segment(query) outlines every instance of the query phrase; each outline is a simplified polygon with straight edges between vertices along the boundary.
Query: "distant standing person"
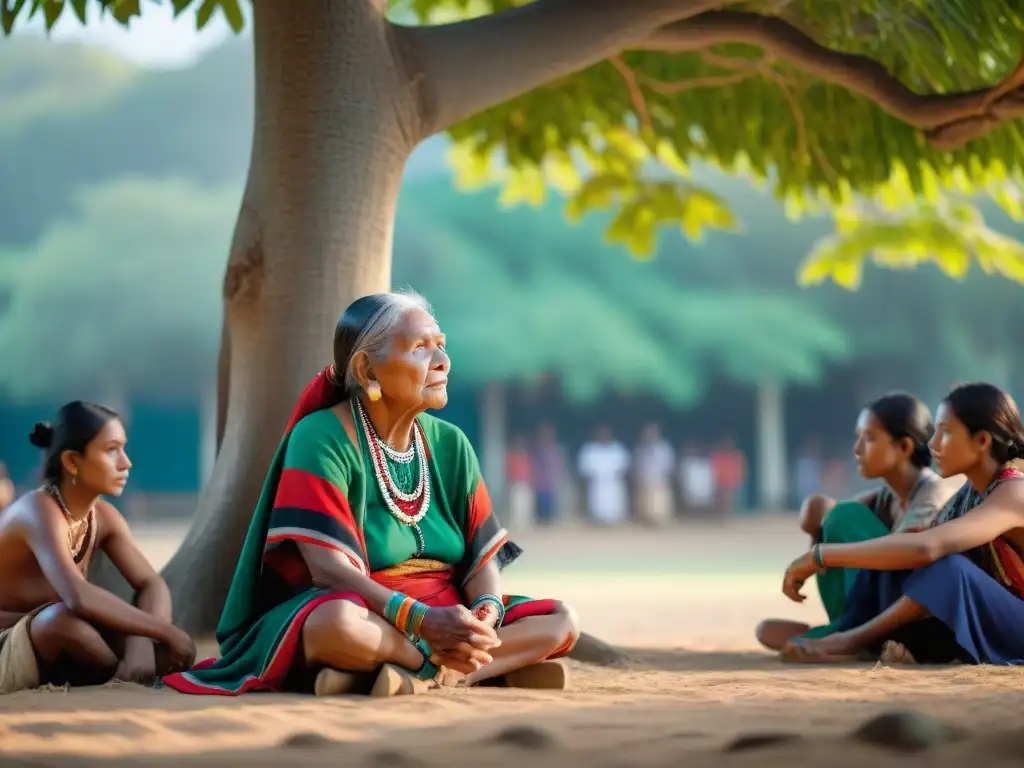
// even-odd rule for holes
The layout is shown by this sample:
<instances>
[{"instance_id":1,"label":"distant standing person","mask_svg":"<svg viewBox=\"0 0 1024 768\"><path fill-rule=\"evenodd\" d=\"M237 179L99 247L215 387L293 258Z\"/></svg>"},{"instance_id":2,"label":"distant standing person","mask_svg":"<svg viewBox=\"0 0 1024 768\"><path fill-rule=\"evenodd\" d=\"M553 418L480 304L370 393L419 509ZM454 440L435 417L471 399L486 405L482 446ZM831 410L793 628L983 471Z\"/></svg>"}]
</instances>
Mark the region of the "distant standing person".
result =
<instances>
[{"instance_id":1,"label":"distant standing person","mask_svg":"<svg viewBox=\"0 0 1024 768\"><path fill-rule=\"evenodd\" d=\"M684 447L679 469L679 480L685 514L692 516L705 515L713 508L716 496L715 475L711 460L698 443L690 441Z\"/></svg>"},{"instance_id":2,"label":"distant standing person","mask_svg":"<svg viewBox=\"0 0 1024 768\"><path fill-rule=\"evenodd\" d=\"M626 520L628 513L628 496L626 482L630 461L629 452L622 443L614 439L610 428L602 426L596 430L593 439L582 446L578 459L579 472L586 485L586 498L589 517L594 522L605 525L619 524Z\"/></svg>"},{"instance_id":3,"label":"distant standing person","mask_svg":"<svg viewBox=\"0 0 1024 768\"><path fill-rule=\"evenodd\" d=\"M8 474L6 466L0 461L0 510L10 505L15 500L15 487Z\"/></svg>"},{"instance_id":4,"label":"distant standing person","mask_svg":"<svg viewBox=\"0 0 1024 768\"><path fill-rule=\"evenodd\" d=\"M510 524L516 527L530 524L534 517L534 494L532 484L532 461L525 438L521 435L516 435L506 455L506 468L507 496Z\"/></svg>"},{"instance_id":5,"label":"distant standing person","mask_svg":"<svg viewBox=\"0 0 1024 768\"><path fill-rule=\"evenodd\" d=\"M548 423L540 425L538 430L537 443L534 449L532 467L532 474L536 519L539 524L546 525L556 522L561 515L561 498L566 478L565 457L563 448L558 442L554 427Z\"/></svg>"},{"instance_id":6,"label":"distant standing person","mask_svg":"<svg viewBox=\"0 0 1024 768\"><path fill-rule=\"evenodd\" d=\"M673 500L672 479L675 462L675 456L672 447L661 435L658 425L651 423L644 428L634 454L633 462L637 516L642 522L654 525L662 525L673 516Z\"/></svg>"},{"instance_id":7,"label":"distant standing person","mask_svg":"<svg viewBox=\"0 0 1024 768\"><path fill-rule=\"evenodd\" d=\"M721 441L717 450L712 454L711 459L715 477L716 497L716 506L719 514L723 519L731 516L735 511L737 503L737 495L743 486L746 479L747 464L745 455L735 447L732 437L725 437Z\"/></svg>"}]
</instances>

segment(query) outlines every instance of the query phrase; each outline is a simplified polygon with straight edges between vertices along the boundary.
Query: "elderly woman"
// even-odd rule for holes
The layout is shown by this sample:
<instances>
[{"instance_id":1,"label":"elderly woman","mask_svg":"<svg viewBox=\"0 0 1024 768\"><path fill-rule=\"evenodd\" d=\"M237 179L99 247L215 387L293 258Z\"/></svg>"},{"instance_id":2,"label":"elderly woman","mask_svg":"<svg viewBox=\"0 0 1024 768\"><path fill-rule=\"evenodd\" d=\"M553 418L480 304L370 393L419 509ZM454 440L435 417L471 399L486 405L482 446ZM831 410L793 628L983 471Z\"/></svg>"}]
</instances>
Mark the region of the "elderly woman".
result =
<instances>
[{"instance_id":1,"label":"elderly woman","mask_svg":"<svg viewBox=\"0 0 1024 768\"><path fill-rule=\"evenodd\" d=\"M338 322L334 345L335 364L316 376L300 398L276 455L255 512L218 627L221 658L163 679L168 686L184 693L234 695L253 690L296 690L312 679L318 696L364 690L381 697L417 692L425 681L498 684L519 687L565 688L567 675L561 663L549 661L570 651L579 635L575 616L563 603L502 595L500 570L520 553L494 515L474 451L462 430L424 412L445 406L450 365L443 336L425 300L413 293L386 293L355 300Z\"/></svg>"}]
</instances>

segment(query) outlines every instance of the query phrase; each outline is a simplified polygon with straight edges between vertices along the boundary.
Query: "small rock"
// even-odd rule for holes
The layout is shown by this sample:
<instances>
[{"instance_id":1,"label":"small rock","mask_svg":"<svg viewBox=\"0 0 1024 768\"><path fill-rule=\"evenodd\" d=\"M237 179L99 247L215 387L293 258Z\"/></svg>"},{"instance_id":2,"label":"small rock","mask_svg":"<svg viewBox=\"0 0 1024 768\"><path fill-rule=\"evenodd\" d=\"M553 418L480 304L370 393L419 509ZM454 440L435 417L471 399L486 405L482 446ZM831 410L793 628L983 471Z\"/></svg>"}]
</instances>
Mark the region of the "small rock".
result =
<instances>
[{"instance_id":1,"label":"small rock","mask_svg":"<svg viewBox=\"0 0 1024 768\"><path fill-rule=\"evenodd\" d=\"M799 734L793 733L777 732L779 733L753 733L740 735L725 747L725 752L736 752L798 741L803 737Z\"/></svg>"},{"instance_id":2,"label":"small rock","mask_svg":"<svg viewBox=\"0 0 1024 768\"><path fill-rule=\"evenodd\" d=\"M335 746L339 743L318 733L312 732L302 732L288 736L281 742L281 746L287 748L298 748L302 749L317 748L322 748L331 746Z\"/></svg>"},{"instance_id":3,"label":"small rock","mask_svg":"<svg viewBox=\"0 0 1024 768\"><path fill-rule=\"evenodd\" d=\"M554 749L557 745L557 740L554 735L542 729L532 726L526 725L522 726L510 726L497 734L495 741L535 750Z\"/></svg>"},{"instance_id":4,"label":"small rock","mask_svg":"<svg viewBox=\"0 0 1024 768\"><path fill-rule=\"evenodd\" d=\"M883 714L867 721L851 734L852 738L860 741L895 750L910 752L923 751L939 744L962 739L965 733L936 718L918 712L908 711L898 711Z\"/></svg>"}]
</instances>

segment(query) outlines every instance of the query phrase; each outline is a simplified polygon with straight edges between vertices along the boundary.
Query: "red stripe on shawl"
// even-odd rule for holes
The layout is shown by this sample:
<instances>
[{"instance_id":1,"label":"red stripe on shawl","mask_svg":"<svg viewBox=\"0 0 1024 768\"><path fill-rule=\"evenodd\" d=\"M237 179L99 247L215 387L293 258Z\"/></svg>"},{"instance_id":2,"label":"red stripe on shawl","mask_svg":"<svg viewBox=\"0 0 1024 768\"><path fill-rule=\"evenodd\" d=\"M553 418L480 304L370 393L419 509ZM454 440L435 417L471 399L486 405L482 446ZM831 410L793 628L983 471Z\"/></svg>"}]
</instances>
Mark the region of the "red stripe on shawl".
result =
<instances>
[{"instance_id":1,"label":"red stripe on shawl","mask_svg":"<svg viewBox=\"0 0 1024 768\"><path fill-rule=\"evenodd\" d=\"M1019 597L1024 597L1024 563L1015 549L1002 538L998 538L991 543L992 552L1002 572L991 574L1006 587Z\"/></svg>"},{"instance_id":2,"label":"red stripe on shawl","mask_svg":"<svg viewBox=\"0 0 1024 768\"><path fill-rule=\"evenodd\" d=\"M300 420L311 413L333 406L339 402L342 395L342 389L335 385L335 369L333 363L315 376L302 392L291 414L285 430L287 436Z\"/></svg>"},{"instance_id":3,"label":"red stripe on shawl","mask_svg":"<svg viewBox=\"0 0 1024 768\"><path fill-rule=\"evenodd\" d=\"M566 639L562 646L547 656L545 660L550 660L560 658L568 655L575 647L577 640L570 634Z\"/></svg>"},{"instance_id":4,"label":"red stripe on shawl","mask_svg":"<svg viewBox=\"0 0 1024 768\"><path fill-rule=\"evenodd\" d=\"M482 477L478 477L476 486L468 501L467 526L467 541L473 542L480 529L493 514L492 503L485 483Z\"/></svg>"},{"instance_id":5,"label":"red stripe on shawl","mask_svg":"<svg viewBox=\"0 0 1024 768\"><path fill-rule=\"evenodd\" d=\"M505 615L502 623L503 627L525 618L550 615L558 611L558 601L551 599L538 599L536 600L529 600L518 604L508 610ZM576 644L576 638L569 634L561 646L547 656L545 660L560 658L570 653ZM510 596L504 594L503 601L507 605Z\"/></svg>"},{"instance_id":6,"label":"red stripe on shawl","mask_svg":"<svg viewBox=\"0 0 1024 768\"><path fill-rule=\"evenodd\" d=\"M477 568L472 573L467 575L466 580L471 578L481 571L486 564L491 561L502 547L509 541L509 537L506 535L499 538L493 546L479 557Z\"/></svg>"},{"instance_id":7,"label":"red stripe on shawl","mask_svg":"<svg viewBox=\"0 0 1024 768\"><path fill-rule=\"evenodd\" d=\"M295 548L285 548L281 547L265 552L264 557L264 564L271 569L287 584L291 586L312 584L312 577L307 564Z\"/></svg>"},{"instance_id":8,"label":"red stripe on shawl","mask_svg":"<svg viewBox=\"0 0 1024 768\"><path fill-rule=\"evenodd\" d=\"M557 611L557 601L552 599L538 599L536 600L528 600L518 604L507 610L504 617L503 626L524 618L551 615ZM503 596L503 600L507 603L507 596Z\"/></svg>"},{"instance_id":9,"label":"red stripe on shawl","mask_svg":"<svg viewBox=\"0 0 1024 768\"><path fill-rule=\"evenodd\" d=\"M281 691L294 662L301 638L301 632L305 621L315 608L327 602L341 599L348 600L366 608L365 601L356 593L333 593L312 600L301 608L291 622L282 637L267 667L260 676L250 676L235 690L228 690L215 686L208 686L196 683L178 673L162 678L163 682L172 689L184 694L207 695L237 696L250 691ZM209 659L194 666L194 670L205 669L214 665L217 660Z\"/></svg>"},{"instance_id":10,"label":"red stripe on shawl","mask_svg":"<svg viewBox=\"0 0 1024 768\"><path fill-rule=\"evenodd\" d=\"M347 499L339 489L327 480L304 470L292 469L284 469L281 473L275 498L274 508L289 508L309 510L330 516L349 532L360 545L365 556L365 541L355 519Z\"/></svg>"},{"instance_id":11,"label":"red stripe on shawl","mask_svg":"<svg viewBox=\"0 0 1024 768\"><path fill-rule=\"evenodd\" d=\"M998 538L989 544L990 555L995 561L992 576L1005 587L1019 597L1024 598L1024 563L1019 552L1008 542L1002 538ZM1024 478L1024 473L1014 467L1006 467L997 476L994 484L1000 484L1007 480Z\"/></svg>"}]
</instances>

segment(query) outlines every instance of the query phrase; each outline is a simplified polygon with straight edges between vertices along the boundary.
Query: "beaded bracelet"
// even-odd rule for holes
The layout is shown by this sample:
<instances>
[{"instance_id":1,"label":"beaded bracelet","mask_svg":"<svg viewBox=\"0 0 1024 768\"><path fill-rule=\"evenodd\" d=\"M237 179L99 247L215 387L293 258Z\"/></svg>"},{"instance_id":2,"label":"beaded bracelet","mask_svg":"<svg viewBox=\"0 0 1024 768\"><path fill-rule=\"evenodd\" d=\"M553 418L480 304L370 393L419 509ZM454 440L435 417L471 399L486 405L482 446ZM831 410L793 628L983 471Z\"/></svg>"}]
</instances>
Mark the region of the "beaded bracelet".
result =
<instances>
[{"instance_id":1,"label":"beaded bracelet","mask_svg":"<svg viewBox=\"0 0 1024 768\"><path fill-rule=\"evenodd\" d=\"M429 609L427 605L399 592L393 592L385 606L383 617L399 631L407 635L418 636L424 619Z\"/></svg>"},{"instance_id":2,"label":"beaded bracelet","mask_svg":"<svg viewBox=\"0 0 1024 768\"><path fill-rule=\"evenodd\" d=\"M502 626L504 620L505 612L504 604L501 598L495 595L486 593L477 597L470 606L470 611L474 613L483 605L489 603L495 607L498 617L495 626L498 627Z\"/></svg>"},{"instance_id":3,"label":"beaded bracelet","mask_svg":"<svg viewBox=\"0 0 1024 768\"><path fill-rule=\"evenodd\" d=\"M813 559L815 563L821 571L825 571L826 567L823 560L820 543L816 543L812 549Z\"/></svg>"}]
</instances>

